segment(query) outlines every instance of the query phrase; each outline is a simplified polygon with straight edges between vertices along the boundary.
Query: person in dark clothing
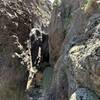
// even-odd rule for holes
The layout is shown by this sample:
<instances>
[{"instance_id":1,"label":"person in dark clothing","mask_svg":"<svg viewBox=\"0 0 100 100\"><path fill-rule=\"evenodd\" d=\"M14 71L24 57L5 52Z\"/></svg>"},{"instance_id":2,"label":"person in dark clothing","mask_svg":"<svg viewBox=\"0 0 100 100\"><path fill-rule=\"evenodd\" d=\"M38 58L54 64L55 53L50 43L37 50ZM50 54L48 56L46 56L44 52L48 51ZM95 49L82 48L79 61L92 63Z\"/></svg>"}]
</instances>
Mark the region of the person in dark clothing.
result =
<instances>
[{"instance_id":1,"label":"person in dark clothing","mask_svg":"<svg viewBox=\"0 0 100 100\"><path fill-rule=\"evenodd\" d=\"M42 33L38 29L32 29L30 34L30 40L31 40L31 56L32 56L32 63L33 63L33 66L38 66L39 65L38 62L41 62L37 60L41 60L41 51L40 49L42 44ZM40 55L39 52L40 52ZM40 51L39 50L40 50Z\"/></svg>"}]
</instances>

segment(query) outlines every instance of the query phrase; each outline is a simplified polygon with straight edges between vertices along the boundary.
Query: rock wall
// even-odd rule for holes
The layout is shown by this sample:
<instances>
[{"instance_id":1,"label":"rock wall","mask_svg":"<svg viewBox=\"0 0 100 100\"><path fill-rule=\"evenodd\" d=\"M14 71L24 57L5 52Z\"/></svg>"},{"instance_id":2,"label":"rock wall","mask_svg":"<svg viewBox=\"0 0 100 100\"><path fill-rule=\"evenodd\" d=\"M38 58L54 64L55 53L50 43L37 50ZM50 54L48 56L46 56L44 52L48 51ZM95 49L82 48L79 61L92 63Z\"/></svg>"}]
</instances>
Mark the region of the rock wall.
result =
<instances>
[{"instance_id":1,"label":"rock wall","mask_svg":"<svg viewBox=\"0 0 100 100\"><path fill-rule=\"evenodd\" d=\"M50 59L51 65L54 66L60 55L60 51L62 47L62 44L64 40L65 36L68 32L70 25L71 18L72 14L71 16L72 12L73 12L77 9L83 4L84 0L76 0L74 3L74 0L66 1L68 0L57 0L59 1L58 6L56 3L55 5L56 0L55 0L54 4L54 9L53 9L50 23L49 28L49 45Z\"/></svg>"},{"instance_id":2,"label":"rock wall","mask_svg":"<svg viewBox=\"0 0 100 100\"><path fill-rule=\"evenodd\" d=\"M93 3L91 0L87 2L84 0L62 0L62 2L60 6L60 8L64 8L58 13L53 12L52 18L50 26L50 38L49 43L50 47L51 59L51 63L55 64L54 69L54 76L52 82L51 87L47 93L43 100L99 100L100 98L100 88L99 90L100 83L99 74L100 70L99 63L99 45L100 39L99 35L100 31L100 14L99 3L95 0ZM63 17L67 12L67 15L70 12L69 16L65 16L66 20L62 19L61 14L62 16L62 11L67 11L66 12L66 13L64 12ZM88 4L90 3L91 5L92 10L88 11L85 10L86 7L89 8ZM91 4L96 3L96 7ZM54 11L59 8L59 6L56 7ZM55 55L57 55L57 59L55 61ZM85 91L86 95L83 96L83 95ZM67 9L64 9L66 5ZM57 20L58 16L60 20ZM67 31L61 31L65 29ZM55 48L59 46L59 49ZM61 21L61 19L63 20L65 21ZM61 35L61 39L59 39L60 37ZM56 42L60 41L59 42L59 43ZM60 25L58 24L61 23Z\"/></svg>"},{"instance_id":3,"label":"rock wall","mask_svg":"<svg viewBox=\"0 0 100 100\"><path fill-rule=\"evenodd\" d=\"M83 0L55 0L53 7L52 17L50 13L52 9L49 0L1 0L0 5L0 100L25 100L26 98L25 89L27 80L29 81L27 86L37 86L32 91L28 91L29 93L29 99L38 100L36 99L43 100L100 100L100 42L100 4L99 0L87 0L89 1ZM27 45L29 38L30 31L32 28L36 29L36 28L40 29L46 33L49 31L49 38L48 35L46 39L50 38L49 39L49 45L50 63L52 67L48 67L43 73L39 71L35 76L34 81L33 80L33 75L35 70L32 70L29 74L27 71L29 64L33 62L29 60L31 59L29 52L30 47ZM43 86L44 90L40 88L40 82L43 77ZM40 47L46 48L44 51L48 48L46 43ZM48 64L46 63L40 67L48 66ZM42 91L43 94L42 97L38 98ZM50 15L51 17L50 25L49 26ZM30 85L31 82L36 85ZM46 56L45 54L46 52L42 55ZM48 58L44 60L49 60Z\"/></svg>"},{"instance_id":4,"label":"rock wall","mask_svg":"<svg viewBox=\"0 0 100 100\"><path fill-rule=\"evenodd\" d=\"M16 54L15 53L21 54L22 52L25 53L24 55L27 55L27 44L26 43L29 38L29 34L31 29L35 27L39 27L40 28L44 31L47 31L47 29L49 22L50 17L51 5L49 1L41 0L1 0L0 3L0 100L24 100L26 99L24 91L26 86L27 78L27 64L23 63L21 65L21 60L23 60L14 55ZM24 61L26 61L27 58L24 57ZM22 50L24 51L21 51Z\"/></svg>"}]
</instances>

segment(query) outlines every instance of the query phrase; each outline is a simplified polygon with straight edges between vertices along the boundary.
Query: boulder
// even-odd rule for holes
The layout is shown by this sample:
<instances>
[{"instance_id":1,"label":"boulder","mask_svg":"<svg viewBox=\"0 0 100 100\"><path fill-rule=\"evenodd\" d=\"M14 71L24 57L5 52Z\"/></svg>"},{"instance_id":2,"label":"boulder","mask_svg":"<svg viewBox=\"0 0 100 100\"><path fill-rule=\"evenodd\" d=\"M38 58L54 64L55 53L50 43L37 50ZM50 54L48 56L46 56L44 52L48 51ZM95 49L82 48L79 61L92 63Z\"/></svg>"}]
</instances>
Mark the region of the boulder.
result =
<instances>
[{"instance_id":1,"label":"boulder","mask_svg":"<svg viewBox=\"0 0 100 100\"><path fill-rule=\"evenodd\" d=\"M97 95L93 92L85 88L80 88L76 90L72 95L70 99L71 100L99 100L99 96L98 98Z\"/></svg>"}]
</instances>

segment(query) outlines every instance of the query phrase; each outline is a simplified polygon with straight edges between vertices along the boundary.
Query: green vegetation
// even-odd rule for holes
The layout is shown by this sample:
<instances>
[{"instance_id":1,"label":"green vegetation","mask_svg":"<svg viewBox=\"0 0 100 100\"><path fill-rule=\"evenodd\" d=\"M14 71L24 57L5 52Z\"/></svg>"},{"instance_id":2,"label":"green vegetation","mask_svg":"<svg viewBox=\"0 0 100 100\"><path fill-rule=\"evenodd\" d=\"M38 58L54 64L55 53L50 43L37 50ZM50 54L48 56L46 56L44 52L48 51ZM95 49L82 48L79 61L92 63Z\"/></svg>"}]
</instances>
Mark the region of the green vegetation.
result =
<instances>
[{"instance_id":1,"label":"green vegetation","mask_svg":"<svg viewBox=\"0 0 100 100\"><path fill-rule=\"evenodd\" d=\"M86 1L83 7L81 8L86 12L84 13L89 13L95 9L93 8L97 9L96 8L100 10L100 3L97 3L97 0L86 0Z\"/></svg>"},{"instance_id":2,"label":"green vegetation","mask_svg":"<svg viewBox=\"0 0 100 100\"><path fill-rule=\"evenodd\" d=\"M53 4L53 7L59 7L60 6L62 1L60 0L55 0Z\"/></svg>"},{"instance_id":3,"label":"green vegetation","mask_svg":"<svg viewBox=\"0 0 100 100\"><path fill-rule=\"evenodd\" d=\"M85 2L87 2L85 6L85 10L84 8L85 12L87 12L88 9L89 11L89 9L95 1L96 0L88 0Z\"/></svg>"}]
</instances>

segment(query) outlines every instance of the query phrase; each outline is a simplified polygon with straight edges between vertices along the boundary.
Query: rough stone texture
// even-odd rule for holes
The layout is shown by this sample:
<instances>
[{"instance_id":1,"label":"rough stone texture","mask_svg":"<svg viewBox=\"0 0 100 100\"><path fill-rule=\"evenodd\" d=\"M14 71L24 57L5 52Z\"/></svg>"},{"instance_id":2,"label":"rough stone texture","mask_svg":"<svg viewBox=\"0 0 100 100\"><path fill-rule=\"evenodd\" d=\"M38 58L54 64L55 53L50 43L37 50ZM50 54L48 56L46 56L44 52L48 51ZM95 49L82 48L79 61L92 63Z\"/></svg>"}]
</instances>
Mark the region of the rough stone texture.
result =
<instances>
[{"instance_id":1,"label":"rough stone texture","mask_svg":"<svg viewBox=\"0 0 100 100\"><path fill-rule=\"evenodd\" d=\"M71 100L99 100L99 99L95 93L87 89L83 88L80 88L76 90L72 95L70 99Z\"/></svg>"},{"instance_id":2,"label":"rough stone texture","mask_svg":"<svg viewBox=\"0 0 100 100\"><path fill-rule=\"evenodd\" d=\"M100 93L100 79L98 78L100 78L99 74L100 76L99 59L99 55L96 53L99 52L100 44L99 46L100 42L99 39L92 39L88 41L85 44L84 46L84 44L76 45L72 48L71 49L69 52L70 59L72 63L69 66L70 67L72 65L72 70L74 74L74 77L77 83L77 85L82 86L88 87L90 88L94 88L92 89L98 92L99 95ZM69 64L70 64L70 63L67 63Z\"/></svg>"},{"instance_id":3,"label":"rough stone texture","mask_svg":"<svg viewBox=\"0 0 100 100\"><path fill-rule=\"evenodd\" d=\"M87 87L92 90L94 90L99 96L100 92L100 88L99 90L100 85L100 81L99 77L100 77L97 71L99 71L99 66L98 68L99 60L99 56L96 55L96 49L99 48L99 42L100 42L99 38L97 34L99 32L95 31L97 30L96 27L99 26L99 15L94 15L94 18L93 15L90 19L89 24L88 22L87 27L84 33L85 34L82 34L76 38L76 41L73 41L73 39L69 42L71 43L70 45L70 49L68 50L68 54L64 57L67 61L66 62L67 64L66 65L68 69L67 68L67 73L69 84L69 95L71 95L76 88L77 90L77 87ZM95 35L92 34L95 33ZM96 22L98 23L95 23Z\"/></svg>"},{"instance_id":4,"label":"rough stone texture","mask_svg":"<svg viewBox=\"0 0 100 100\"><path fill-rule=\"evenodd\" d=\"M0 100L25 100L24 96L24 92L25 86L27 79L27 74L26 70L27 66L25 64L24 66L20 64L21 61L22 60L14 56L15 52L21 54L21 51L18 46L17 43L18 42L21 44L25 51L26 49L27 51L26 41L30 38L28 38L31 28L36 27L41 27L44 31L48 31L44 28L48 29L47 28L47 27L49 23L50 13L49 11L51 11L50 3L48 1L38 0L1 0L0 3Z\"/></svg>"},{"instance_id":5,"label":"rough stone texture","mask_svg":"<svg viewBox=\"0 0 100 100\"><path fill-rule=\"evenodd\" d=\"M60 55L61 54L60 51L62 47L62 46L65 36L68 32L70 25L71 18L72 14L71 16L72 12L73 12L83 4L84 0L75 0L77 1L72 0L68 1L70 0L62 0L60 5L58 6L54 6L54 9L53 9L50 23L49 28L49 45L50 61L51 65L54 66ZM78 19L77 20L78 22Z\"/></svg>"},{"instance_id":6,"label":"rough stone texture","mask_svg":"<svg viewBox=\"0 0 100 100\"><path fill-rule=\"evenodd\" d=\"M99 36L100 31L99 28L100 24L100 13L99 13L97 8L94 10L97 12L91 12L91 14L90 15L85 12L84 11L81 7L78 6L72 13L72 15L71 22L64 40L62 44L61 53L61 54L56 63L54 67L54 75L51 87L49 91L47 92L45 97L44 100L69 100L70 96L79 88L82 87L89 88L91 92L93 90L97 95L97 97L100 97L100 74L99 67L100 57L97 53L97 50L99 53L100 39L100 34ZM67 2L67 0L63 0L66 2ZM75 0L74 2L76 3ZM73 2L72 3L73 5Z\"/></svg>"},{"instance_id":7,"label":"rough stone texture","mask_svg":"<svg viewBox=\"0 0 100 100\"><path fill-rule=\"evenodd\" d=\"M55 9L54 8L52 15L50 23L51 21L50 25L49 32L49 48L50 58L50 62L52 66L56 63L57 60L60 55L60 51L62 43L64 39L64 37L63 30L64 32L62 25L63 27L63 24L61 16L61 9L63 8L60 7Z\"/></svg>"}]
</instances>

